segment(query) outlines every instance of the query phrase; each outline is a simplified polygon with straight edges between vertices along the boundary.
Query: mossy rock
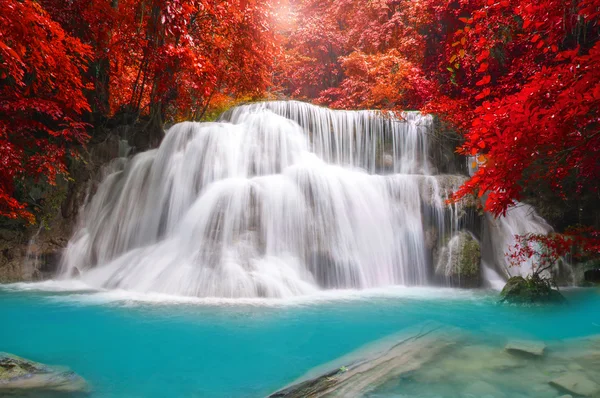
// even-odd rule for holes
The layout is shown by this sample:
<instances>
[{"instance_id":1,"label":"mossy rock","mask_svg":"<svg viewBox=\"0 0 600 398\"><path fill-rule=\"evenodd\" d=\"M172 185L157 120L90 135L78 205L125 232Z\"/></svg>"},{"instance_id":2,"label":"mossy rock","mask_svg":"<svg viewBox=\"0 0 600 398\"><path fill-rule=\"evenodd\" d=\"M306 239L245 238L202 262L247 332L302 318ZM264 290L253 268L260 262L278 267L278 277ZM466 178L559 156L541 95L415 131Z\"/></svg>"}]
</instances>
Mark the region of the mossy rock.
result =
<instances>
[{"instance_id":1,"label":"mossy rock","mask_svg":"<svg viewBox=\"0 0 600 398\"><path fill-rule=\"evenodd\" d=\"M509 279L501 292L501 302L505 302L522 304L529 303L539 303L562 304L566 303L564 296L557 290L552 288L548 281L537 276L532 276L525 278L521 276L514 276Z\"/></svg>"},{"instance_id":2,"label":"mossy rock","mask_svg":"<svg viewBox=\"0 0 600 398\"><path fill-rule=\"evenodd\" d=\"M459 265L458 272L460 276L472 278L478 277L480 272L480 262L481 256L479 243L469 235L462 243L462 249L459 255L458 264Z\"/></svg>"},{"instance_id":3,"label":"mossy rock","mask_svg":"<svg viewBox=\"0 0 600 398\"><path fill-rule=\"evenodd\" d=\"M41 396L41 394L53 393L68 394L79 393L84 394L89 392L89 388L85 380L70 370L53 367L32 361L10 354L0 352L0 396L4 396L4 394L22 394L30 393L34 396Z\"/></svg>"},{"instance_id":4,"label":"mossy rock","mask_svg":"<svg viewBox=\"0 0 600 398\"><path fill-rule=\"evenodd\" d=\"M465 231L460 231L458 234L454 235L442 250L437 261L436 271L437 277L443 279L452 286L463 287L479 287L481 282L480 273L481 251L479 242L471 236L471 234Z\"/></svg>"}]
</instances>

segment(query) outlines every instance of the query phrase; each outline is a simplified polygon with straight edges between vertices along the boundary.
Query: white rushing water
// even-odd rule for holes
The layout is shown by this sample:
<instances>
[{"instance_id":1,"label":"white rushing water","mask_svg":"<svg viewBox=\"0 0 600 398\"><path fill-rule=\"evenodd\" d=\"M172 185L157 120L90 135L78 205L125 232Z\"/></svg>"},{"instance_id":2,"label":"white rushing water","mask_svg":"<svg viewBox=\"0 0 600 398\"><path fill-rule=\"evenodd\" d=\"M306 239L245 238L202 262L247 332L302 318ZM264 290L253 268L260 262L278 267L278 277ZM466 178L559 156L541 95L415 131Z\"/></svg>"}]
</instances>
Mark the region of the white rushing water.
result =
<instances>
[{"instance_id":1,"label":"white rushing water","mask_svg":"<svg viewBox=\"0 0 600 398\"><path fill-rule=\"evenodd\" d=\"M524 276L529 275L532 271L532 263L533 259L517 265L510 263L508 254L515 248L516 242L515 235L538 234L544 235L552 231L552 227L541 217L537 214L532 206L522 203L516 203L514 206L508 209L505 216L495 218L489 214L484 215L484 220L485 224L483 236L485 251L482 253L485 263L496 265L496 270L501 273L506 277L519 275Z\"/></svg>"},{"instance_id":2,"label":"white rushing water","mask_svg":"<svg viewBox=\"0 0 600 398\"><path fill-rule=\"evenodd\" d=\"M509 255L517 243L515 235L537 234L544 235L550 233L553 229L542 217L538 215L533 207L525 203L515 202L514 206L508 208L505 215L496 217L488 213L483 214L482 253L482 267L484 278L488 285L497 289L503 287L505 280L512 276L525 276L531 274L533 258L520 264L510 264ZM476 157L467 157L468 174L473 177L478 167ZM570 272L570 269L557 271ZM486 195L481 198L485 201Z\"/></svg>"},{"instance_id":3,"label":"white rushing water","mask_svg":"<svg viewBox=\"0 0 600 398\"><path fill-rule=\"evenodd\" d=\"M400 119L369 111L336 111L292 101L260 103L237 107L223 115L219 123L180 123L169 129L160 147L137 155L126 162L114 162L118 170L107 176L85 209L80 227L70 242L63 256L62 273L64 277L78 276L84 283L96 287L201 297L283 297L305 294L324 289L370 288L394 285L426 285L432 278L432 252L463 226L445 204L443 199L462 182L463 178L430 175L436 170L430 159L428 134L431 130L432 118L415 112L405 113Z\"/></svg>"}]
</instances>

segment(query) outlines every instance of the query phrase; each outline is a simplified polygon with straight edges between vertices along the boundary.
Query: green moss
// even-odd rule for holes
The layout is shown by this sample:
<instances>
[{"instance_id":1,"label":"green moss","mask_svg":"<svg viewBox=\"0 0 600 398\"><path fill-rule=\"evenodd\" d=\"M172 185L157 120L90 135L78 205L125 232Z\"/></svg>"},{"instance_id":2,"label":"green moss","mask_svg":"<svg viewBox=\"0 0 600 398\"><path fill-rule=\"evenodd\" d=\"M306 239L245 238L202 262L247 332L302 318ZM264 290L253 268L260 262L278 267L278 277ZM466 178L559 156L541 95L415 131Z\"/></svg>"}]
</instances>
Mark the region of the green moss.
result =
<instances>
[{"instance_id":1,"label":"green moss","mask_svg":"<svg viewBox=\"0 0 600 398\"><path fill-rule=\"evenodd\" d=\"M458 263L458 272L461 277L468 277L470 278L479 276L479 265L481 256L479 243L470 237L464 240L461 248Z\"/></svg>"},{"instance_id":2,"label":"green moss","mask_svg":"<svg viewBox=\"0 0 600 398\"><path fill-rule=\"evenodd\" d=\"M566 303L565 299L559 291L553 288L550 280L542 278L537 275L525 277L519 276L511 277L507 282L501 293L501 302L518 303Z\"/></svg>"},{"instance_id":3,"label":"green moss","mask_svg":"<svg viewBox=\"0 0 600 398\"><path fill-rule=\"evenodd\" d=\"M449 283L453 286L463 287L468 288L479 287L481 283L480 270L480 262L481 258L479 242L473 238L471 234L465 231L461 231L458 235L453 236L440 254L441 257L436 260L438 265L436 269L437 275L444 280L444 283Z\"/></svg>"}]
</instances>

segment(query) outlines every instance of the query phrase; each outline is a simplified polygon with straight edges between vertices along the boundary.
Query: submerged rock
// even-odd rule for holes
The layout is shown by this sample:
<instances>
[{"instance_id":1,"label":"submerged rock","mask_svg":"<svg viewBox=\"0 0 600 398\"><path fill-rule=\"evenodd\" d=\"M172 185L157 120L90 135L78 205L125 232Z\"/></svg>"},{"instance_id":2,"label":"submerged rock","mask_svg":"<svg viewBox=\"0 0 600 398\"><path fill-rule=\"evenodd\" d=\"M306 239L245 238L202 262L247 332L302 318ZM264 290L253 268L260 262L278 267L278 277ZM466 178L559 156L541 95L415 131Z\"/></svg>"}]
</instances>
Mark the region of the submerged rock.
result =
<instances>
[{"instance_id":1,"label":"submerged rock","mask_svg":"<svg viewBox=\"0 0 600 398\"><path fill-rule=\"evenodd\" d=\"M509 279L501 292L501 302L518 303L545 303L563 304L567 301L558 290L552 288L547 281L538 277L531 277L525 278L521 276L514 276Z\"/></svg>"},{"instance_id":2,"label":"submerged rock","mask_svg":"<svg viewBox=\"0 0 600 398\"><path fill-rule=\"evenodd\" d=\"M334 396L343 397L354 397L363 396L388 382L398 379L420 368L425 364L433 361L441 355L443 351L457 343L460 338L458 331L453 328L445 328L432 324L427 324L411 331L385 338L358 351L313 371L311 376L306 376L299 381L270 395L270 398L280 397L291 398L309 397L313 398Z\"/></svg>"},{"instance_id":3,"label":"submerged rock","mask_svg":"<svg viewBox=\"0 0 600 398\"><path fill-rule=\"evenodd\" d=\"M581 396L587 397L594 396L600 392L600 385L599 385L582 374L570 372L550 381L551 385L563 391Z\"/></svg>"},{"instance_id":4,"label":"submerged rock","mask_svg":"<svg viewBox=\"0 0 600 398\"><path fill-rule=\"evenodd\" d=\"M522 354L531 356L535 356L539 357L543 355L546 347L544 343L534 341L517 340L508 342L505 348L506 351L511 353Z\"/></svg>"},{"instance_id":5,"label":"submerged rock","mask_svg":"<svg viewBox=\"0 0 600 398\"><path fill-rule=\"evenodd\" d=\"M463 394L467 397L486 397L501 398L505 397L505 394L492 385L482 380L471 383L465 390Z\"/></svg>"},{"instance_id":6,"label":"submerged rock","mask_svg":"<svg viewBox=\"0 0 600 398\"><path fill-rule=\"evenodd\" d=\"M0 352L0 397L3 393L18 392L40 392L83 393L89 391L88 386L85 380L74 372L64 369L53 367L32 361L13 355Z\"/></svg>"}]
</instances>

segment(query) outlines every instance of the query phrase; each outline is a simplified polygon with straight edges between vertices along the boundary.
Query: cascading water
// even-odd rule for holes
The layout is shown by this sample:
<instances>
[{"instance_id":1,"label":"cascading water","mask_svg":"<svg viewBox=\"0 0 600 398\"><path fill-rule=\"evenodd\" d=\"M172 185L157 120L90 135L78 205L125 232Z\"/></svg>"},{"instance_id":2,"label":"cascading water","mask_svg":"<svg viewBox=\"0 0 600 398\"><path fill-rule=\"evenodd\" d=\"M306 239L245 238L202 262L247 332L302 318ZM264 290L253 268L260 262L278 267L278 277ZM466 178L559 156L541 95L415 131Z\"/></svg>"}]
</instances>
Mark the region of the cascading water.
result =
<instances>
[{"instance_id":1,"label":"cascading water","mask_svg":"<svg viewBox=\"0 0 600 398\"><path fill-rule=\"evenodd\" d=\"M94 286L197 296L254 297L258 296L277 297L307 293L322 288L365 288L396 284L417 285L427 284L431 257L426 240L425 221L444 224L444 206L436 178L429 175L427 133L433 119L416 113L405 113L402 120L369 111L354 112L334 111L297 102L271 102L238 107L224 115L219 123L180 123L169 130L160 148L135 156L120 170L108 176L84 211L83 225L71 240L63 258L63 275L71 275L76 268L83 280Z\"/></svg>"},{"instance_id":2,"label":"cascading water","mask_svg":"<svg viewBox=\"0 0 600 398\"><path fill-rule=\"evenodd\" d=\"M433 279L434 253L465 225L457 207L450 210L443 199L464 181L464 177L431 175L436 169L429 155L432 118L415 112L405 113L399 118L372 111L336 111L292 101L244 105L226 112L217 123L181 123L170 128L159 148L139 154L124 163L114 163L119 169L106 177L84 210L80 228L71 240L63 256L62 273L65 277L76 275L91 286L193 296L244 297L281 297L308 293L325 288L366 288L393 285L424 285Z\"/></svg>"},{"instance_id":3,"label":"cascading water","mask_svg":"<svg viewBox=\"0 0 600 398\"><path fill-rule=\"evenodd\" d=\"M514 247L516 243L515 235L536 234L540 234L544 235L552 231L552 227L541 217L536 213L533 207L524 203L516 203L514 207L509 208L504 216L495 218L489 214L485 214L485 224L483 236L485 251L482 253L485 264L496 264L496 270L507 276L525 276L532 273L532 259L516 266L509 263L507 254Z\"/></svg>"},{"instance_id":4,"label":"cascading water","mask_svg":"<svg viewBox=\"0 0 600 398\"><path fill-rule=\"evenodd\" d=\"M553 229L542 217L538 215L533 207L525 203L515 202L514 206L510 207L503 216L495 217L488 213L483 214L482 251L482 271L487 284L493 287L500 288L504 286L504 281L511 276L525 276L531 274L535 259L531 259L522 263L517 266L509 261L509 253L517 243L515 235L538 234L544 235L550 233ZM469 175L473 176L477 170L479 165L476 157L467 157L467 166ZM556 269L555 273L563 273L572 274L570 267L566 263L564 269ZM481 198L486 201L486 194Z\"/></svg>"}]
</instances>

